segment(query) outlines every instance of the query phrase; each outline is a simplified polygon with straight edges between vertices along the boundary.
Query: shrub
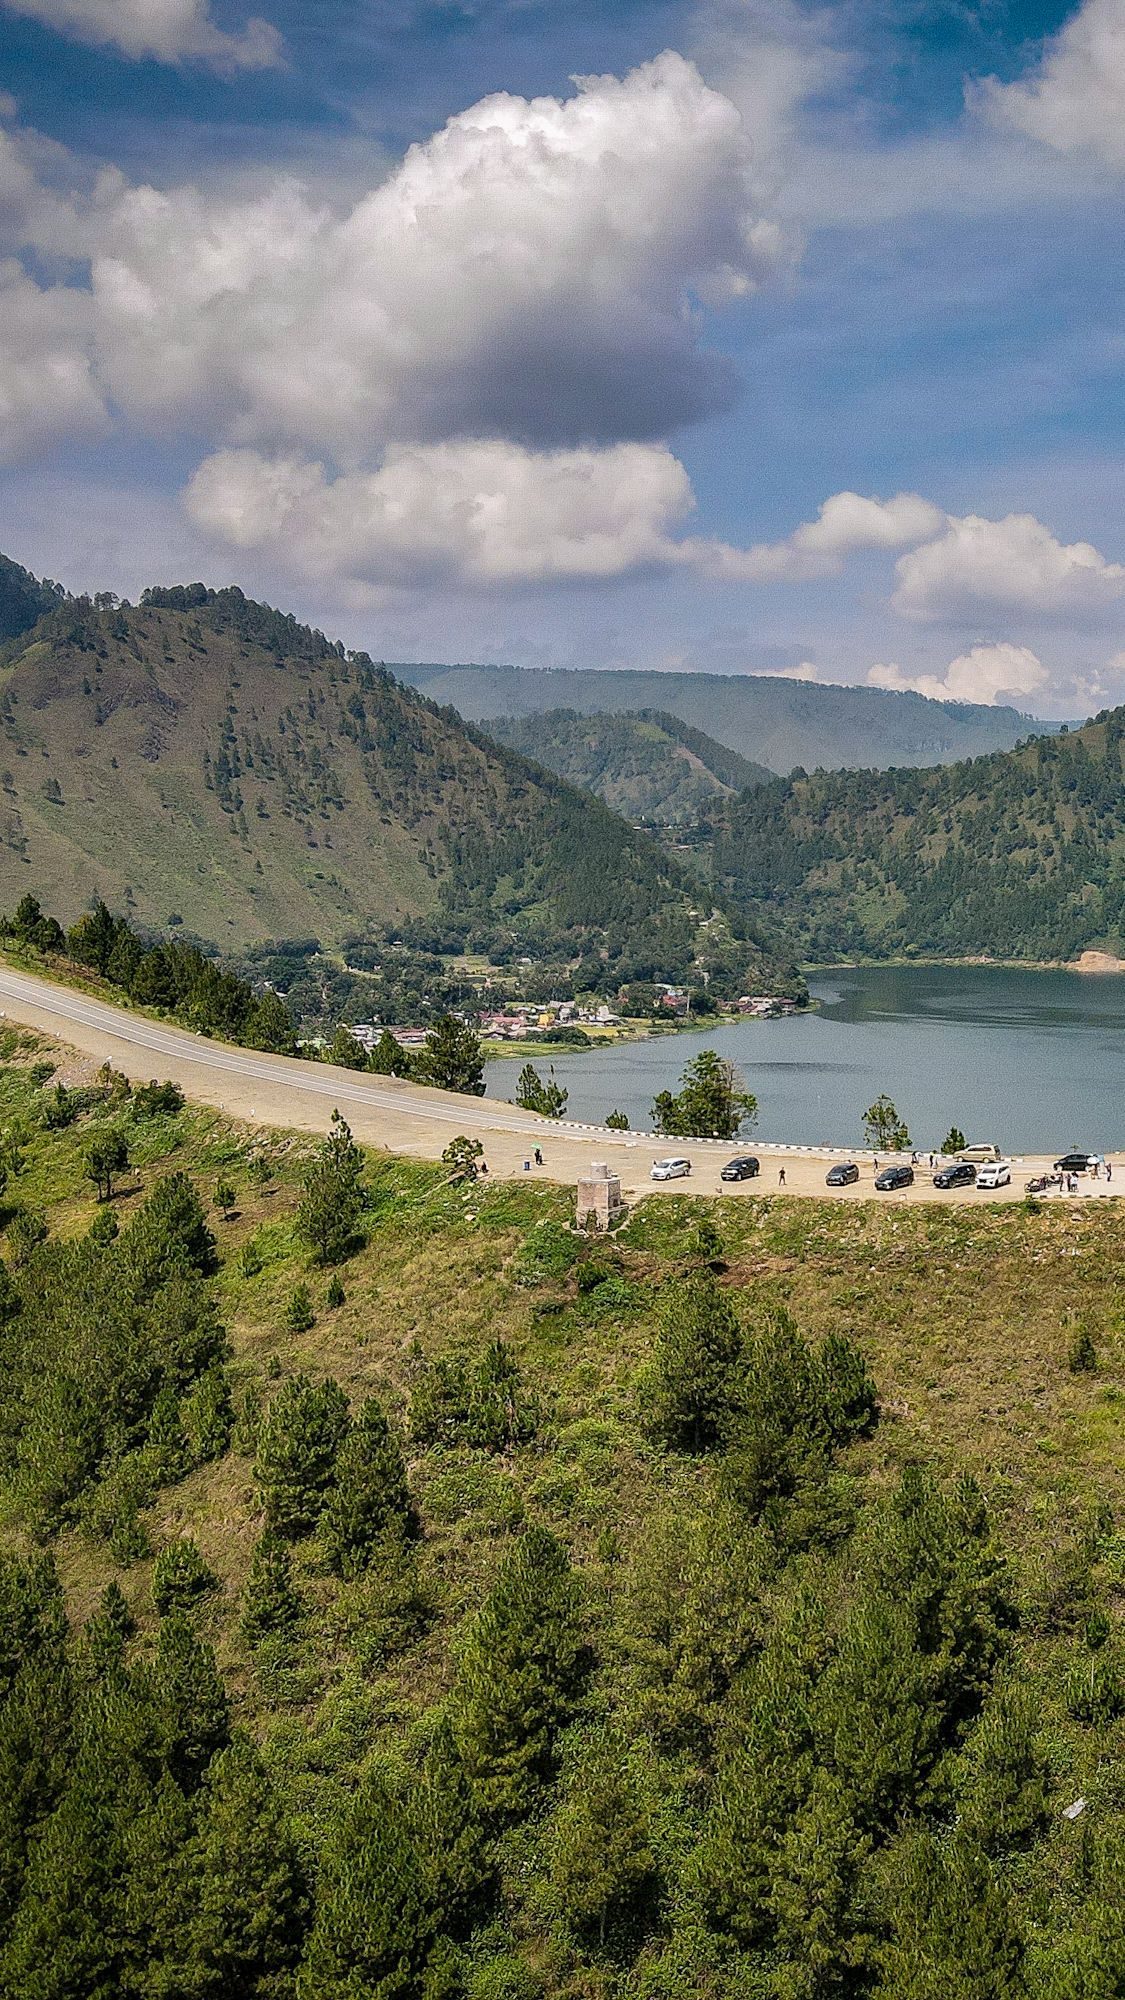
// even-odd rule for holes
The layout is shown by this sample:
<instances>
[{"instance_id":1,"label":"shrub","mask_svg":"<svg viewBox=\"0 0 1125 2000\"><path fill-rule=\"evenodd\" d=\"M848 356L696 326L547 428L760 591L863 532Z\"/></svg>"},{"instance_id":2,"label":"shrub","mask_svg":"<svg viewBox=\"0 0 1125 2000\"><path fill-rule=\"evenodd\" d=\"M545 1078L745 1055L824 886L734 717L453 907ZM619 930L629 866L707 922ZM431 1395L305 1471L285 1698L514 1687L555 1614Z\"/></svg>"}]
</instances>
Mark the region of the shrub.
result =
<instances>
[{"instance_id":1,"label":"shrub","mask_svg":"<svg viewBox=\"0 0 1125 2000\"><path fill-rule=\"evenodd\" d=\"M1077 1332L1069 1348L1068 1355L1068 1366L1071 1374L1091 1373L1097 1370L1097 1349L1091 1333L1087 1326L1082 1326Z\"/></svg>"},{"instance_id":2,"label":"shrub","mask_svg":"<svg viewBox=\"0 0 1125 2000\"><path fill-rule=\"evenodd\" d=\"M308 1286L303 1282L299 1282L293 1289L286 1310L285 1321L287 1329L294 1334L301 1334L311 1329L315 1322L315 1316L312 1309Z\"/></svg>"},{"instance_id":3,"label":"shrub","mask_svg":"<svg viewBox=\"0 0 1125 2000\"><path fill-rule=\"evenodd\" d=\"M193 1540L185 1538L169 1544L159 1552L154 1565L151 1590L154 1607L161 1616L173 1611L189 1611L204 1595L218 1587L218 1580L205 1561Z\"/></svg>"}]
</instances>

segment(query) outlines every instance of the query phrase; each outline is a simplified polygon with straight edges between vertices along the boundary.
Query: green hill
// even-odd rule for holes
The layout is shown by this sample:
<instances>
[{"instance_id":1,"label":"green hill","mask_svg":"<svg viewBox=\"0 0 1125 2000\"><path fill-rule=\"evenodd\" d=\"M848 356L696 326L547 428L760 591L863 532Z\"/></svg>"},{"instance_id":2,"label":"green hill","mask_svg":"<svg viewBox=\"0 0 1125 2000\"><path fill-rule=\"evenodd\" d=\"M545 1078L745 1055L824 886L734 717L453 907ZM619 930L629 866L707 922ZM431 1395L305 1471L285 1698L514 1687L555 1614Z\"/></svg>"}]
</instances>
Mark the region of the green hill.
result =
<instances>
[{"instance_id":1,"label":"green hill","mask_svg":"<svg viewBox=\"0 0 1125 2000\"><path fill-rule=\"evenodd\" d=\"M542 1182L453 1183L446 1168L258 1130L103 1080L57 1090L52 1050L0 1035L0 1114L8 1141L0 1295L0 1993L13 2000L815 2000L1114 2000L1125 1977L1125 1655L1122 1585L1121 1225L1113 1202L944 1209L770 1198L648 1199L609 1242L571 1230L572 1197ZM363 1208L338 1266L309 1265L308 1212L359 1165ZM109 1146L132 1162L113 1200L96 1201L89 1163Z\"/></svg>"},{"instance_id":2,"label":"green hill","mask_svg":"<svg viewBox=\"0 0 1125 2000\"><path fill-rule=\"evenodd\" d=\"M99 898L143 924L176 925L230 950L272 938L312 937L326 944L416 929L428 949L589 960L591 977L683 977L691 964L700 913L680 866L602 806L396 682L387 670L231 589L217 593L196 587L149 591L138 608L70 599L0 653L0 906L12 907L28 886L66 923Z\"/></svg>"},{"instance_id":3,"label":"green hill","mask_svg":"<svg viewBox=\"0 0 1125 2000\"><path fill-rule=\"evenodd\" d=\"M394 671L435 699L452 705L466 718L531 716L566 708L581 714L635 712L654 708L678 718L741 756L778 773L804 769L934 765L1013 745L1040 726L1014 709L927 700L921 696L860 687L824 686L765 676L662 672L522 669L509 666L399 666Z\"/></svg>"},{"instance_id":4,"label":"green hill","mask_svg":"<svg viewBox=\"0 0 1125 2000\"><path fill-rule=\"evenodd\" d=\"M716 818L715 879L747 911L774 916L801 957L823 959L861 954L991 955L1016 959L1067 959L1090 947L1125 948L1125 786L1122 761L1125 709L1116 709L1075 731L1031 740L1019 749L936 770L816 774L746 793Z\"/></svg>"},{"instance_id":5,"label":"green hill","mask_svg":"<svg viewBox=\"0 0 1125 2000\"><path fill-rule=\"evenodd\" d=\"M771 779L774 774L661 710L591 716L564 709L538 715L491 718L480 725L496 740L543 764L570 783L594 793L623 817L636 822L670 825L692 820L718 798Z\"/></svg>"}]
</instances>

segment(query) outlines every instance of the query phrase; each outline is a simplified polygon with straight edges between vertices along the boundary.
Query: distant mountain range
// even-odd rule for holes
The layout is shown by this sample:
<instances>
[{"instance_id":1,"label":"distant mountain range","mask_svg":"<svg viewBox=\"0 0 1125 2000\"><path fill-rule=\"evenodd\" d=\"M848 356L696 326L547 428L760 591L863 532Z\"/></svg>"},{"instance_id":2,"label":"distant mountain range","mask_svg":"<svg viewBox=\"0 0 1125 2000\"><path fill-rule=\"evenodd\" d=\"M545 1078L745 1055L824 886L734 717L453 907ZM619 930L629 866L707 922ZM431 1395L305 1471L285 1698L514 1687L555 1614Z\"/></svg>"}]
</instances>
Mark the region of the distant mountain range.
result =
<instances>
[{"instance_id":1,"label":"distant mountain range","mask_svg":"<svg viewBox=\"0 0 1125 2000\"><path fill-rule=\"evenodd\" d=\"M583 792L398 683L384 668L232 589L215 593L198 586L148 591L139 607L47 594L48 611L40 616L35 580L16 574L8 598L25 627L0 650L0 906L10 908L29 887L65 922L102 896L112 908L159 929L175 926L231 950L272 938L314 938L325 944L394 933L418 950L474 952L503 964L520 956L587 965L590 981L687 977L710 909L680 861ZM751 938L735 943L724 926L732 977L782 977L775 960Z\"/></svg>"},{"instance_id":2,"label":"distant mountain range","mask_svg":"<svg viewBox=\"0 0 1125 2000\"><path fill-rule=\"evenodd\" d=\"M1091 947L1125 954L1125 708L1118 708L1079 729L1031 741L1020 748L935 770L819 774L750 791L720 808L712 824L715 889L757 923L772 922L805 961L901 954L1067 960Z\"/></svg>"},{"instance_id":3,"label":"distant mountain range","mask_svg":"<svg viewBox=\"0 0 1125 2000\"><path fill-rule=\"evenodd\" d=\"M615 811L634 822L668 827L691 821L718 800L750 786L770 781L774 774L667 713L653 709L631 714L585 716L563 709L536 715L494 718L481 725L490 736L542 764L572 784L594 793Z\"/></svg>"},{"instance_id":4,"label":"distant mountain range","mask_svg":"<svg viewBox=\"0 0 1125 2000\"><path fill-rule=\"evenodd\" d=\"M395 665L393 672L437 701L450 704L468 720L529 716L565 709L584 715L658 710L680 720L746 759L784 776L794 769L880 768L931 766L1014 746L1029 735L1054 729L1011 708L933 701L914 694L845 686L825 686L777 677L663 672L533 669L504 666Z\"/></svg>"}]
</instances>

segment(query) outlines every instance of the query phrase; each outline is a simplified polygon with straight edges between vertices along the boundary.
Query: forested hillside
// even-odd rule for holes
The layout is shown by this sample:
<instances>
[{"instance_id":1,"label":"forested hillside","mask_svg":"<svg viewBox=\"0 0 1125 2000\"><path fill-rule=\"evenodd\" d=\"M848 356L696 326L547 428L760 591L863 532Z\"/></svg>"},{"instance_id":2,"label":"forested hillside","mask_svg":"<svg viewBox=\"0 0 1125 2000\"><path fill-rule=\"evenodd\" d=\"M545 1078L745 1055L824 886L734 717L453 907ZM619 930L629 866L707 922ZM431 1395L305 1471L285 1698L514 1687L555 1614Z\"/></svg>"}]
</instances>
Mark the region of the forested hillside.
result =
<instances>
[{"instance_id":1,"label":"forested hillside","mask_svg":"<svg viewBox=\"0 0 1125 2000\"><path fill-rule=\"evenodd\" d=\"M819 959L910 951L943 957L984 953L1015 959L1068 959L1089 946L1125 951L1125 787L1122 763L1125 710L1113 710L1078 731L1034 739L1019 749L938 770L813 774L747 793L715 819L715 882L759 918L779 918L789 943L801 957Z\"/></svg>"},{"instance_id":2,"label":"forested hillside","mask_svg":"<svg viewBox=\"0 0 1125 2000\"><path fill-rule=\"evenodd\" d=\"M0 1992L6 2000L438 2000L823 2000L1111 2000L1125 1982L1125 1649L1122 1644L1121 1233L1108 1206L943 1211L759 1199L649 1202L607 1243L572 1235L561 1190L460 1180L450 1170L358 1154L341 1128L326 1143L236 1130L168 1093L66 1068L7 1033L0 1076L5 1185L0 1267Z\"/></svg>"},{"instance_id":3,"label":"forested hillside","mask_svg":"<svg viewBox=\"0 0 1125 2000\"><path fill-rule=\"evenodd\" d=\"M908 766L928 766L1012 746L1038 726L1015 709L929 700L918 695L852 686L817 685L766 675L668 672L522 669L517 667L401 665L394 671L435 699L452 705L467 718L531 716L564 708L583 714L622 713L654 708L669 713L747 759L782 774L794 769Z\"/></svg>"},{"instance_id":4,"label":"forested hillside","mask_svg":"<svg viewBox=\"0 0 1125 2000\"><path fill-rule=\"evenodd\" d=\"M0 644L30 629L41 617L57 609L66 596L61 587L50 582L41 582L22 567L0 554Z\"/></svg>"},{"instance_id":5,"label":"forested hillside","mask_svg":"<svg viewBox=\"0 0 1125 2000\"><path fill-rule=\"evenodd\" d=\"M28 886L66 923L99 898L160 930L176 925L229 949L271 938L374 939L423 920L422 939L440 936L442 949L587 960L593 977L686 977L700 917L679 867L603 807L397 683L385 669L231 589L217 593L195 587L148 591L139 607L68 600L0 655L0 904L14 905ZM760 974L764 955L747 942L745 964Z\"/></svg>"},{"instance_id":6,"label":"forested hillside","mask_svg":"<svg viewBox=\"0 0 1125 2000\"><path fill-rule=\"evenodd\" d=\"M631 714L580 715L572 710L551 711L540 715L490 718L480 725L490 736L551 769L568 782L596 794L613 810L632 821L668 825L690 821L715 800L747 787L770 780L773 774L667 713L654 709Z\"/></svg>"}]
</instances>

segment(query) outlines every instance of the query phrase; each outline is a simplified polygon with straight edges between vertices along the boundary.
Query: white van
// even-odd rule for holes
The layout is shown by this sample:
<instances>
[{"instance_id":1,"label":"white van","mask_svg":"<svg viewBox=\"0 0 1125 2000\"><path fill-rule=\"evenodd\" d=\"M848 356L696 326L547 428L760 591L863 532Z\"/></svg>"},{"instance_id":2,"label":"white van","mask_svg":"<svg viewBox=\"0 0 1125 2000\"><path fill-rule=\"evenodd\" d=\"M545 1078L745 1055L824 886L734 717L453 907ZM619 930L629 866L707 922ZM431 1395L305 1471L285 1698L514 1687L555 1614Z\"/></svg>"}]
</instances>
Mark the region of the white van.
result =
<instances>
[{"instance_id":1,"label":"white van","mask_svg":"<svg viewBox=\"0 0 1125 2000\"><path fill-rule=\"evenodd\" d=\"M996 1144L978 1142L959 1149L958 1158L965 1162L980 1165L998 1162L1001 1157L1000 1149Z\"/></svg>"},{"instance_id":2,"label":"white van","mask_svg":"<svg viewBox=\"0 0 1125 2000\"><path fill-rule=\"evenodd\" d=\"M650 1174L651 1181L663 1181L691 1175L691 1163L688 1158L681 1156L671 1156L654 1162Z\"/></svg>"},{"instance_id":3,"label":"white van","mask_svg":"<svg viewBox=\"0 0 1125 2000\"><path fill-rule=\"evenodd\" d=\"M1000 1159L984 1163L978 1170L976 1184L978 1189L996 1189L1011 1184L1012 1162L1008 1159Z\"/></svg>"}]
</instances>

